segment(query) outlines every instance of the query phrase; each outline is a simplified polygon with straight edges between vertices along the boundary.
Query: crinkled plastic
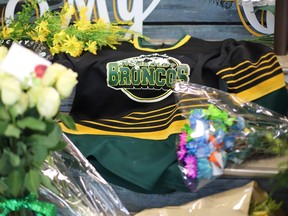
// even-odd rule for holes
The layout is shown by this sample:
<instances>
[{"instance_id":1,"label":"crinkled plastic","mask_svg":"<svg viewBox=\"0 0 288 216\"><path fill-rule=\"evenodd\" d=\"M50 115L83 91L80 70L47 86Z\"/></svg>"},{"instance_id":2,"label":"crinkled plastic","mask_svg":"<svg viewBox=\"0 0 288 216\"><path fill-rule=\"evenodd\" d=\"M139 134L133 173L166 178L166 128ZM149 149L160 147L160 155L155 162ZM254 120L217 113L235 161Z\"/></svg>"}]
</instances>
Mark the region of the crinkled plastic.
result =
<instances>
[{"instance_id":1,"label":"crinkled plastic","mask_svg":"<svg viewBox=\"0 0 288 216\"><path fill-rule=\"evenodd\" d=\"M183 127L182 132L179 136L179 141L177 144L177 154L180 168L187 186L192 190L198 189L210 182L217 177L222 175L225 168L228 164L239 164L251 158L259 157L260 158L277 155L281 155L287 153L288 145L288 119L284 116L269 110L252 102L244 102L234 95L212 88L190 83L189 84L180 82L175 84L175 94L182 114L187 120L187 124Z\"/></svg>"},{"instance_id":2,"label":"crinkled plastic","mask_svg":"<svg viewBox=\"0 0 288 216\"><path fill-rule=\"evenodd\" d=\"M220 193L215 194L195 200L183 205L177 206L168 206L161 208L147 209L140 212L134 216L173 216L177 215L186 216L192 216L196 215L198 216L217 215L230 216L265 215L272 215L277 216L283 215L281 210L279 209L280 205L272 201L269 202L276 207L270 209L266 206L265 210L263 209L253 209L253 204L260 204L269 201L268 194L257 185L257 182L253 181L243 186Z\"/></svg>"},{"instance_id":3,"label":"crinkled plastic","mask_svg":"<svg viewBox=\"0 0 288 216\"><path fill-rule=\"evenodd\" d=\"M110 186L99 174L91 164L85 158L68 138L63 134L64 139L67 143L67 146L64 150L53 153L50 159L46 161L45 168L41 171L52 180L52 184L56 188L58 192L53 192L52 190L45 187L41 187L40 192L40 199L47 202L55 204L57 208L57 215L66 216L95 216L99 215L104 216L120 216L129 215L129 213L123 205L116 194Z\"/></svg>"}]
</instances>

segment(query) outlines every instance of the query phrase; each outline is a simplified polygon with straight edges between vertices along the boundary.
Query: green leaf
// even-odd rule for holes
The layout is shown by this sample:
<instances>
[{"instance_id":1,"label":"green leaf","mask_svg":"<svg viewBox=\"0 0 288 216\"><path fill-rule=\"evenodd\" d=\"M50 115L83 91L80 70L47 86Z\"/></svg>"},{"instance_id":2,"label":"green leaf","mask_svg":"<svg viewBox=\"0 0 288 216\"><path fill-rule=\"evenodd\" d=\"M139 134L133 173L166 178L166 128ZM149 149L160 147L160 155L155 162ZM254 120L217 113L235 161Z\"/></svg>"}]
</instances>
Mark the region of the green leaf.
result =
<instances>
[{"instance_id":1,"label":"green leaf","mask_svg":"<svg viewBox=\"0 0 288 216\"><path fill-rule=\"evenodd\" d=\"M17 121L17 126L23 129L28 128L34 130L41 131L45 131L46 127L46 125L42 120L32 117L27 117L23 119Z\"/></svg>"},{"instance_id":2,"label":"green leaf","mask_svg":"<svg viewBox=\"0 0 288 216\"><path fill-rule=\"evenodd\" d=\"M11 166L8 162L9 158L8 160L8 155L6 154L2 154L0 158L0 176L6 176L10 171Z\"/></svg>"},{"instance_id":3,"label":"green leaf","mask_svg":"<svg viewBox=\"0 0 288 216\"><path fill-rule=\"evenodd\" d=\"M4 107L4 106L0 104L0 120L5 120L6 121L10 120L10 117L8 112Z\"/></svg>"},{"instance_id":4,"label":"green leaf","mask_svg":"<svg viewBox=\"0 0 288 216\"><path fill-rule=\"evenodd\" d=\"M41 184L56 194L59 194L59 192L56 187L53 186L51 182L50 178L44 175L42 175L40 176Z\"/></svg>"},{"instance_id":5,"label":"green leaf","mask_svg":"<svg viewBox=\"0 0 288 216\"><path fill-rule=\"evenodd\" d=\"M260 10L263 11L268 11L272 13L274 16L275 14L275 5L267 5L265 6L256 6L254 7L254 11L253 12L255 13Z\"/></svg>"},{"instance_id":6,"label":"green leaf","mask_svg":"<svg viewBox=\"0 0 288 216\"><path fill-rule=\"evenodd\" d=\"M36 134L34 134L29 137L29 138L26 142L30 144L31 146L35 145L33 146L41 145L42 147L51 148L57 145L57 141L56 143L53 139L51 140L49 136L42 135Z\"/></svg>"},{"instance_id":7,"label":"green leaf","mask_svg":"<svg viewBox=\"0 0 288 216\"><path fill-rule=\"evenodd\" d=\"M59 141L63 139L62 136L62 132L61 127L57 124L59 123L54 122L51 126L50 124L50 128L52 129L48 136L49 136L49 138L53 143L57 144Z\"/></svg>"},{"instance_id":8,"label":"green leaf","mask_svg":"<svg viewBox=\"0 0 288 216\"><path fill-rule=\"evenodd\" d=\"M4 152L7 156L8 155L9 160L10 164L14 167L18 167L20 164L20 159L19 155L15 154L14 153L9 151L5 149Z\"/></svg>"},{"instance_id":9,"label":"green leaf","mask_svg":"<svg viewBox=\"0 0 288 216\"><path fill-rule=\"evenodd\" d=\"M21 192L21 191L23 184L23 173L19 170L12 170L9 174L7 180L7 184L9 188L10 193L15 197L19 195Z\"/></svg>"},{"instance_id":10,"label":"green leaf","mask_svg":"<svg viewBox=\"0 0 288 216\"><path fill-rule=\"evenodd\" d=\"M12 121L16 119L18 115L18 114L14 108L15 107L11 107L11 105L8 109L9 115L11 117Z\"/></svg>"},{"instance_id":11,"label":"green leaf","mask_svg":"<svg viewBox=\"0 0 288 216\"><path fill-rule=\"evenodd\" d=\"M39 166L41 166L45 160L48 156L48 152L47 148L42 146L43 145L34 145L31 149L32 154L33 152L33 156L31 156L33 163Z\"/></svg>"},{"instance_id":12,"label":"green leaf","mask_svg":"<svg viewBox=\"0 0 288 216\"><path fill-rule=\"evenodd\" d=\"M20 141L17 141L17 147L18 145L17 154L20 155L25 155L27 151L27 146L22 140L18 140Z\"/></svg>"},{"instance_id":13,"label":"green leaf","mask_svg":"<svg viewBox=\"0 0 288 216\"><path fill-rule=\"evenodd\" d=\"M8 124L8 122L6 121L0 121L0 135L3 135L7 128Z\"/></svg>"},{"instance_id":14,"label":"green leaf","mask_svg":"<svg viewBox=\"0 0 288 216\"><path fill-rule=\"evenodd\" d=\"M21 130L14 125L13 124L9 124L6 129L4 133L4 135L8 137L12 137L19 138L21 133Z\"/></svg>"},{"instance_id":15,"label":"green leaf","mask_svg":"<svg viewBox=\"0 0 288 216\"><path fill-rule=\"evenodd\" d=\"M52 151L56 151L63 150L67 145L68 144L64 141L59 141L56 146L50 149Z\"/></svg>"},{"instance_id":16,"label":"green leaf","mask_svg":"<svg viewBox=\"0 0 288 216\"><path fill-rule=\"evenodd\" d=\"M54 146L50 145L49 149L52 151L55 151L64 149L66 146L66 142L63 142L63 139L62 132L61 128L58 123L54 122L53 121L53 125L50 125L50 127L53 126L53 128L51 132L48 136L50 141L54 143Z\"/></svg>"},{"instance_id":17,"label":"green leaf","mask_svg":"<svg viewBox=\"0 0 288 216\"><path fill-rule=\"evenodd\" d=\"M4 194L7 190L8 191L9 188L8 187L6 183L2 180L0 180L0 194Z\"/></svg>"},{"instance_id":18,"label":"green leaf","mask_svg":"<svg viewBox=\"0 0 288 216\"><path fill-rule=\"evenodd\" d=\"M58 113L57 118L59 120L64 124L64 126L68 128L69 129L76 130L76 127L74 119L69 115L62 113Z\"/></svg>"},{"instance_id":19,"label":"green leaf","mask_svg":"<svg viewBox=\"0 0 288 216\"><path fill-rule=\"evenodd\" d=\"M24 180L25 188L29 191L38 195L38 191L40 186L40 182L41 176L42 174L40 170L32 169L30 169L26 174Z\"/></svg>"}]
</instances>

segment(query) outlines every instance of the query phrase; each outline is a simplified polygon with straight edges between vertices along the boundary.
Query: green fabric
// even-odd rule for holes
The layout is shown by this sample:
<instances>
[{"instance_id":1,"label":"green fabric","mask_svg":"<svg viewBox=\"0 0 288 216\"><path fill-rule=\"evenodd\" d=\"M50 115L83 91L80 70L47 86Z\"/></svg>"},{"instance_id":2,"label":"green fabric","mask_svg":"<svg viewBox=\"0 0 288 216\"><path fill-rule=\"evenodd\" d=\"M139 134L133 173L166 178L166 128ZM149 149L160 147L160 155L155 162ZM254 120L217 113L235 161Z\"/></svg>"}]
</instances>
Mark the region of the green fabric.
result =
<instances>
[{"instance_id":1,"label":"green fabric","mask_svg":"<svg viewBox=\"0 0 288 216\"><path fill-rule=\"evenodd\" d=\"M258 99L253 101L255 103L279 113L284 115L288 115L288 96L286 87L284 87L277 90L275 91Z\"/></svg>"},{"instance_id":2,"label":"green fabric","mask_svg":"<svg viewBox=\"0 0 288 216\"><path fill-rule=\"evenodd\" d=\"M166 140L154 141L156 140L147 140L132 138L113 136L81 135L75 135L67 134L71 140L79 149L82 153L106 180L107 181L134 191L145 193L166 193L174 191L189 191L185 185L177 163L176 146L176 135L172 135Z\"/></svg>"}]
</instances>

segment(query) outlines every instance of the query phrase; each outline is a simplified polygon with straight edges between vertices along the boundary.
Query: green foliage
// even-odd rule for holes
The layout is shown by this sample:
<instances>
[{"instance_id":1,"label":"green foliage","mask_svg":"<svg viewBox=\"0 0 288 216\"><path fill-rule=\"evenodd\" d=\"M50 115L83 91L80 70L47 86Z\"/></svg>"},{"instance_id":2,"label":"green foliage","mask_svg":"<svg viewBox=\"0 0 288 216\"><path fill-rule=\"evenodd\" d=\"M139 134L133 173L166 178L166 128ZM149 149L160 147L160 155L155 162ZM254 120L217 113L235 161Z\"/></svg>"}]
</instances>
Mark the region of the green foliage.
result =
<instances>
[{"instance_id":1,"label":"green foliage","mask_svg":"<svg viewBox=\"0 0 288 216\"><path fill-rule=\"evenodd\" d=\"M272 193L271 191L272 195L275 191L283 189L283 188L286 189L288 188L287 182L288 184L288 160L283 162L279 165L280 172L279 170L278 174L273 177L272 178Z\"/></svg>"},{"instance_id":2,"label":"green foliage","mask_svg":"<svg viewBox=\"0 0 288 216\"><path fill-rule=\"evenodd\" d=\"M265 5L263 6L255 6L254 9L254 13L256 13L258 11L267 11L271 12L274 16L275 14L275 5Z\"/></svg>"},{"instance_id":3,"label":"green foliage","mask_svg":"<svg viewBox=\"0 0 288 216\"><path fill-rule=\"evenodd\" d=\"M276 211L281 208L282 202L277 203L277 202L270 197L268 197L263 201L259 203L252 203L250 206L249 212L249 216L273 216Z\"/></svg>"},{"instance_id":4,"label":"green foliage","mask_svg":"<svg viewBox=\"0 0 288 216\"><path fill-rule=\"evenodd\" d=\"M28 192L32 192L38 195L38 191L40 184L47 186L54 189L49 178L45 177L41 171L42 166L45 161L52 151L63 149L66 145L62 138L62 134L60 126L54 121L42 120L29 117L25 117L9 124L4 133L0 137L0 193L5 195L5 197L20 197L24 195ZM66 119L63 115L62 120Z\"/></svg>"},{"instance_id":5,"label":"green foliage","mask_svg":"<svg viewBox=\"0 0 288 216\"><path fill-rule=\"evenodd\" d=\"M25 175L24 182L25 188L29 191L33 193L38 194L38 190L40 186L41 181L41 177L40 176L42 175L41 170L37 169L30 169Z\"/></svg>"},{"instance_id":6,"label":"green foliage","mask_svg":"<svg viewBox=\"0 0 288 216\"><path fill-rule=\"evenodd\" d=\"M45 123L40 120L40 119L30 116L26 117L22 119L17 121L17 123L16 123L19 128L24 129L29 128L27 129L36 130L43 131L47 128L46 127Z\"/></svg>"},{"instance_id":7,"label":"green foliage","mask_svg":"<svg viewBox=\"0 0 288 216\"><path fill-rule=\"evenodd\" d=\"M7 184L9 192L6 192L6 194L10 193L15 197L19 196L20 192L21 193L23 182L23 176L24 172L20 170L12 170L9 174L7 178Z\"/></svg>"},{"instance_id":8,"label":"green foliage","mask_svg":"<svg viewBox=\"0 0 288 216\"><path fill-rule=\"evenodd\" d=\"M76 128L74 120L72 117L66 114L62 113L58 113L57 117L55 118L57 119L63 123L66 127L71 129L76 130Z\"/></svg>"}]
</instances>

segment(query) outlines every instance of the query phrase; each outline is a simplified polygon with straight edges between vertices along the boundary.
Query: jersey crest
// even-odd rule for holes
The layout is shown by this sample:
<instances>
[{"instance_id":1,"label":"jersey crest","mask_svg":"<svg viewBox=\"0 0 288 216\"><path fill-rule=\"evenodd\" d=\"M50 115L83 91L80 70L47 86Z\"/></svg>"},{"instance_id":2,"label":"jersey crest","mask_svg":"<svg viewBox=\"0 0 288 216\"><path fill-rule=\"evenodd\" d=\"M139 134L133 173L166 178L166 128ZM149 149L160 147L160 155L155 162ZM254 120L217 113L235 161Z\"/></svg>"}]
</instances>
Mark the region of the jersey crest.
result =
<instances>
[{"instance_id":1,"label":"jersey crest","mask_svg":"<svg viewBox=\"0 0 288 216\"><path fill-rule=\"evenodd\" d=\"M155 54L143 55L129 58L114 62L109 62L106 67L107 71L107 85L113 89L120 90L130 98L139 102L156 102L164 99L172 93L173 86L176 81L189 82L190 68L188 64L183 64L177 59L164 54L161 55L156 53Z\"/></svg>"}]
</instances>

